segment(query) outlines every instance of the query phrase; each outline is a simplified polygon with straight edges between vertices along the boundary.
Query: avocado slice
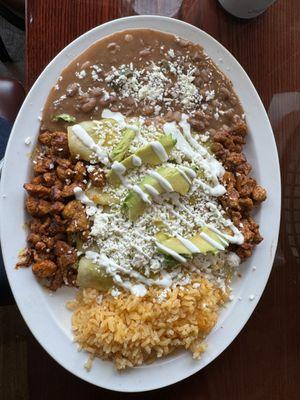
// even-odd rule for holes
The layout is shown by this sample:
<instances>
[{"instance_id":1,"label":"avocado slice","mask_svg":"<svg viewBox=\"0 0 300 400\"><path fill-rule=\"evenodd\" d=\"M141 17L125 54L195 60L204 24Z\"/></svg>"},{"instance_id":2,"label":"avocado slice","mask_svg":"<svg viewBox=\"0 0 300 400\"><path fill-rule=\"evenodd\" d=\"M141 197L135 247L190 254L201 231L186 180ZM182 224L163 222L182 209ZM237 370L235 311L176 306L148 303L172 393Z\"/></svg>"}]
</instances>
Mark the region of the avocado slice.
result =
<instances>
[{"instance_id":1,"label":"avocado slice","mask_svg":"<svg viewBox=\"0 0 300 400\"><path fill-rule=\"evenodd\" d=\"M135 131L129 128L125 128L124 131L122 139L120 141L112 151L110 155L111 160L113 161L117 161L119 162L123 160L132 142L136 135Z\"/></svg>"},{"instance_id":2,"label":"avocado slice","mask_svg":"<svg viewBox=\"0 0 300 400\"><path fill-rule=\"evenodd\" d=\"M162 166L145 177L138 186L141 189L146 193L150 195L149 197L153 196L149 188L150 185L158 194L160 194L167 192L166 187L162 186L162 182L158 179L160 175L165 182L166 180L172 190L172 192L176 192L182 195L186 195L190 188L191 184L177 168L168 166ZM141 215L142 215L147 205L147 204L135 190L131 189L125 199L123 205L123 207L128 216L129 219L134 221Z\"/></svg>"},{"instance_id":3,"label":"avocado slice","mask_svg":"<svg viewBox=\"0 0 300 400\"><path fill-rule=\"evenodd\" d=\"M82 257L79 262L78 272L77 277L77 284L79 287L90 288L94 288L101 291L106 291L113 286L113 281L111 277L106 274L104 268L88 259L86 257Z\"/></svg>"},{"instance_id":4,"label":"avocado slice","mask_svg":"<svg viewBox=\"0 0 300 400\"><path fill-rule=\"evenodd\" d=\"M176 139L173 139L171 135L161 135L157 141L157 142L150 143L144 146L139 149L132 155L126 158L123 162L123 164L127 169L135 167L133 160L134 156L141 158L143 164L158 165L162 163L163 161L157 154L155 150L155 144L159 143L163 147L166 154L169 155L172 149L176 143Z\"/></svg>"},{"instance_id":5,"label":"avocado slice","mask_svg":"<svg viewBox=\"0 0 300 400\"><path fill-rule=\"evenodd\" d=\"M203 227L200 232L199 232L190 238L188 240L199 249L199 254L206 254L209 252L216 254L221 248L225 248L225 244L216 233L212 231L207 227ZM177 237L172 237L164 232L160 232L156 235L156 239L158 242L182 255L191 256L193 253L186 247L184 245ZM217 248L210 243L201 236L201 233L208 236L212 240L216 242L220 246Z\"/></svg>"},{"instance_id":6,"label":"avocado slice","mask_svg":"<svg viewBox=\"0 0 300 400\"><path fill-rule=\"evenodd\" d=\"M180 240L165 233L160 232L155 235L156 239L158 242L182 255L191 255L191 253L180 241ZM158 250L163 253L165 254L162 250Z\"/></svg>"},{"instance_id":7,"label":"avocado slice","mask_svg":"<svg viewBox=\"0 0 300 400\"><path fill-rule=\"evenodd\" d=\"M138 166L134 161L140 159L141 163L145 165L158 165L164 162L156 153L155 148L162 146L161 154L168 156L176 143L176 139L173 139L171 135L161 135L159 139L155 142L143 146L139 149L133 154L129 156L122 161L122 165L128 170ZM108 175L109 182L113 185L116 185L120 183L120 181L118 177L112 169Z\"/></svg>"}]
</instances>

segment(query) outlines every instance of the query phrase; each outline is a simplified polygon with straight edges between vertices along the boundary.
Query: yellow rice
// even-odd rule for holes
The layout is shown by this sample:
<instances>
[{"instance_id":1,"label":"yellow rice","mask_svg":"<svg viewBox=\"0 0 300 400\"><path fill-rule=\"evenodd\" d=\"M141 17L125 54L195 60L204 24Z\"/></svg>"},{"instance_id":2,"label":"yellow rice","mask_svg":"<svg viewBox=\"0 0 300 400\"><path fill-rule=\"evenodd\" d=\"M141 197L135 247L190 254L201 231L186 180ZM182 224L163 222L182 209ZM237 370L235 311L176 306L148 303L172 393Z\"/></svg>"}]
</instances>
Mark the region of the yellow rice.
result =
<instances>
[{"instance_id":1,"label":"yellow rice","mask_svg":"<svg viewBox=\"0 0 300 400\"><path fill-rule=\"evenodd\" d=\"M218 311L228 297L224 292L202 277L195 275L189 284L182 287L176 287L167 292L166 297L162 302L158 301L158 297L161 293L162 289L151 287L145 297L136 297L127 292L113 298L110 294L100 294L96 289L84 289L79 291L75 300L68 303L68 307L73 310L72 325L76 342L93 357L112 360L118 369L136 366L146 362L152 362L157 358L169 354L180 347L191 350L194 358L199 358L205 349L203 340L215 325L218 315Z\"/></svg>"}]
</instances>

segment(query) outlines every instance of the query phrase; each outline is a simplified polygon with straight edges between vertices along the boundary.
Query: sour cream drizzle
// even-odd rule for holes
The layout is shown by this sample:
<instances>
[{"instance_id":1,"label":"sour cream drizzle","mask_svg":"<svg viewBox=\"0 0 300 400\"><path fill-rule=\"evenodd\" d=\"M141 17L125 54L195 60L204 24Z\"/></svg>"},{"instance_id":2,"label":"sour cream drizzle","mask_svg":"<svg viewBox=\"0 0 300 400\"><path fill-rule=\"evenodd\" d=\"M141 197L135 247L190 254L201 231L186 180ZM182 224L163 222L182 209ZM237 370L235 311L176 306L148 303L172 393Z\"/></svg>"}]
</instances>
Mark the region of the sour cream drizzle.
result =
<instances>
[{"instance_id":1,"label":"sour cream drizzle","mask_svg":"<svg viewBox=\"0 0 300 400\"><path fill-rule=\"evenodd\" d=\"M139 157L135 155L133 155L132 158L132 162L133 166L136 166L137 167L142 165L142 159Z\"/></svg>"},{"instance_id":2,"label":"sour cream drizzle","mask_svg":"<svg viewBox=\"0 0 300 400\"><path fill-rule=\"evenodd\" d=\"M95 203L87 197L85 193L84 192L81 187L78 186L73 189L73 190L76 200L78 200L83 204L87 205L88 206L95 206Z\"/></svg>"},{"instance_id":3,"label":"sour cream drizzle","mask_svg":"<svg viewBox=\"0 0 300 400\"><path fill-rule=\"evenodd\" d=\"M183 113L182 119L179 124L182 129L183 135L175 122L164 124L163 129L166 134L171 134L174 139L176 139L176 147L184 153L189 159L197 164L199 168L203 170L207 178L212 182L213 186L211 186L202 180L200 179L204 190L213 196L222 196L226 191L225 187L219 183L219 178L222 177L225 171L221 163L214 158L205 148L192 137L191 132L190 125L187 121L188 116Z\"/></svg>"},{"instance_id":4,"label":"sour cream drizzle","mask_svg":"<svg viewBox=\"0 0 300 400\"><path fill-rule=\"evenodd\" d=\"M191 159L194 157L195 153L193 149L184 137L178 128L175 122L168 122L170 123L165 123L163 126L163 130L166 134L170 134L173 138L174 139L176 139L176 147L180 150L187 156Z\"/></svg>"},{"instance_id":5,"label":"sour cream drizzle","mask_svg":"<svg viewBox=\"0 0 300 400\"><path fill-rule=\"evenodd\" d=\"M185 179L189 184L191 184L191 180L184 170L180 168L177 168L180 173Z\"/></svg>"},{"instance_id":6,"label":"sour cream drizzle","mask_svg":"<svg viewBox=\"0 0 300 400\"><path fill-rule=\"evenodd\" d=\"M121 182L125 187L129 189L133 189L141 198L145 203L152 204L148 194L144 191L137 185L130 185L124 175L126 171L126 167L121 163L116 161L112 164L111 168L118 177ZM149 175L155 178L163 188L165 190L173 193L174 189L167 179L154 170L150 170ZM158 197L160 193L151 185L145 183L146 190L154 197Z\"/></svg>"},{"instance_id":7,"label":"sour cream drizzle","mask_svg":"<svg viewBox=\"0 0 300 400\"><path fill-rule=\"evenodd\" d=\"M106 165L109 164L108 156L107 155L94 141L85 129L81 126L77 124L71 128L73 133L76 137L78 139L88 148L96 154L100 162L101 162Z\"/></svg>"},{"instance_id":8,"label":"sour cream drizzle","mask_svg":"<svg viewBox=\"0 0 300 400\"><path fill-rule=\"evenodd\" d=\"M157 141L150 143L150 144L153 150L161 162L166 162L168 159L168 155L164 147L159 141Z\"/></svg>"},{"instance_id":9,"label":"sour cream drizzle","mask_svg":"<svg viewBox=\"0 0 300 400\"><path fill-rule=\"evenodd\" d=\"M193 254L195 254L200 253L200 252L199 248L195 245L189 240L179 235L176 235L176 237L181 243L185 248Z\"/></svg>"},{"instance_id":10,"label":"sour cream drizzle","mask_svg":"<svg viewBox=\"0 0 300 400\"><path fill-rule=\"evenodd\" d=\"M171 207L168 207L169 210L171 214L172 214L182 221L185 225L191 228L193 228L194 225L187 220L179 213L173 209L173 207L169 206Z\"/></svg>"},{"instance_id":11,"label":"sour cream drizzle","mask_svg":"<svg viewBox=\"0 0 300 400\"><path fill-rule=\"evenodd\" d=\"M104 268L107 274L112 277L113 281L118 285L125 288L125 289L130 290L133 294L143 296L146 294L146 289L136 285L128 281L124 281L121 277L119 273L120 272L131 277L135 279L143 285L148 286L156 285L158 286L167 287L171 285L172 281L170 276L165 273L161 279L153 280L155 279L148 278L136 271L127 269L119 265L109 258L104 254L100 254L93 251L87 251L85 255L87 259L88 259L95 263Z\"/></svg>"},{"instance_id":12,"label":"sour cream drizzle","mask_svg":"<svg viewBox=\"0 0 300 400\"><path fill-rule=\"evenodd\" d=\"M187 167L183 165L182 165L178 167L179 169L184 171L191 179L195 179L197 175L195 171L191 168Z\"/></svg>"},{"instance_id":13,"label":"sour cream drizzle","mask_svg":"<svg viewBox=\"0 0 300 400\"><path fill-rule=\"evenodd\" d=\"M124 175L126 171L126 167L121 163L116 161L112 164L111 168L118 177L121 182L126 188L134 190L140 197L143 201L151 205L151 201L149 195L145 192L137 185L131 185L124 176Z\"/></svg>"},{"instance_id":14,"label":"sour cream drizzle","mask_svg":"<svg viewBox=\"0 0 300 400\"><path fill-rule=\"evenodd\" d=\"M112 112L112 111L108 109L103 109L101 117L103 118L112 119L117 122L120 128L123 129L127 128L137 132L139 131L139 127L135 126L137 125L127 124L124 116L119 112Z\"/></svg>"},{"instance_id":15,"label":"sour cream drizzle","mask_svg":"<svg viewBox=\"0 0 300 400\"><path fill-rule=\"evenodd\" d=\"M162 187L162 188L168 192L174 192L174 189L170 182L160 174L157 172L153 170L148 171L149 175L156 179Z\"/></svg>"},{"instance_id":16,"label":"sour cream drizzle","mask_svg":"<svg viewBox=\"0 0 300 400\"><path fill-rule=\"evenodd\" d=\"M229 220L226 221L228 221L228 225L226 225L230 228L234 235L232 236L228 234L221 232L220 230L213 226L209 224L206 226L210 227L208 228L217 234L221 238L219 239L223 238L229 242L233 244L238 244L240 245L244 243L244 237L243 235L233 223Z\"/></svg>"},{"instance_id":17,"label":"sour cream drizzle","mask_svg":"<svg viewBox=\"0 0 300 400\"><path fill-rule=\"evenodd\" d=\"M211 203L209 205L212 210L216 213L219 218L224 220L224 221L223 224L227 227L233 232L233 236L230 235L222 232L218 229L210 224L207 224L208 228L215 232L216 233L221 237L222 237L230 243L234 244L238 244L240 245L244 243L244 237L243 235L230 219L225 220L223 216L218 208L215 204Z\"/></svg>"},{"instance_id":18,"label":"sour cream drizzle","mask_svg":"<svg viewBox=\"0 0 300 400\"><path fill-rule=\"evenodd\" d=\"M228 243L224 243L224 239L228 242L234 244L243 244L244 240L244 236L243 235L233 223L231 220L225 220L226 226L231 229L233 235L230 235L222 232L211 224L206 224L202 219L198 219L198 221L197 225L201 227L207 226L209 229L217 234L222 242L223 242L226 247ZM177 200L178 201L173 201L173 205L174 204L179 208L183 210L188 213L191 217L194 217L193 213L184 205L182 204ZM218 217L224 219L217 207L213 204L211 203L210 205L218 215Z\"/></svg>"},{"instance_id":19,"label":"sour cream drizzle","mask_svg":"<svg viewBox=\"0 0 300 400\"><path fill-rule=\"evenodd\" d=\"M195 149L202 155L207 155L207 150L197 142L197 140L193 137L191 133L191 129L190 124L186 121L188 120L188 116L186 114L182 114L182 118L180 122L179 121L179 125L182 129L184 135L186 139L194 149Z\"/></svg>"},{"instance_id":20,"label":"sour cream drizzle","mask_svg":"<svg viewBox=\"0 0 300 400\"><path fill-rule=\"evenodd\" d=\"M224 168L192 135L190 126L187 115L183 114L179 125L182 130L182 133L175 122L164 124L163 129L166 134L171 134L176 141L176 147L180 150L203 171L208 180L213 183L213 187L198 177L197 181L200 187L211 195L217 197L223 195L226 191L225 187L219 183L219 179L224 173ZM227 219L227 226L233 231L233 236L223 233L212 225L206 223L200 219L197 224L202 227L207 226L211 231L216 233L221 243L213 239L206 232L200 232L199 236L216 249L223 251L229 242L239 244L243 243L244 237L231 221ZM160 194L153 185L145 184L144 187L148 193L144 192L138 185L132 185L127 182L124 176L126 169L120 162L114 162L112 168L124 186L134 190L141 198L146 203L151 204L150 195L155 199L159 198ZM136 279L147 285L151 284L152 280L147 278L135 271L129 271L119 266L105 256L99 255L102 263L109 273L109 268L118 269ZM116 121L122 129L127 127L138 131L139 129L127 124L125 118L121 113L108 110L102 112L102 118L110 118ZM174 192L174 189L170 182L156 171L150 169L149 175L156 179L163 189L169 193ZM156 141L149 144L162 163L168 160L168 155L163 145L160 142ZM177 252L156 241L157 247L181 263L185 263L187 260ZM198 176L192 168L184 166L178 166L178 170L189 183ZM182 245L192 253L200 253L199 248L189 240L179 235L175 235ZM139 156L132 155L132 165L137 166L142 165L142 160ZM178 201L175 204L187 212L192 216L195 216L183 205ZM128 289L133 290L130 282L125 281L121 284ZM116 275L116 283L120 284L120 277ZM173 215L181 215L174 210L172 210ZM139 289L142 293L144 289L140 287ZM223 218L220 212L219 216ZM188 221L184 221L188 225Z\"/></svg>"},{"instance_id":21,"label":"sour cream drizzle","mask_svg":"<svg viewBox=\"0 0 300 400\"><path fill-rule=\"evenodd\" d=\"M121 163L117 161L114 161L111 167L112 171L116 174L120 181L125 187L130 188L131 186L127 181L124 175L126 171L126 167Z\"/></svg>"},{"instance_id":22,"label":"sour cream drizzle","mask_svg":"<svg viewBox=\"0 0 300 400\"><path fill-rule=\"evenodd\" d=\"M175 251L166 246L165 246L157 241L156 240L156 244L159 249L172 256L173 258L182 263L186 263L187 260Z\"/></svg>"},{"instance_id":23,"label":"sour cream drizzle","mask_svg":"<svg viewBox=\"0 0 300 400\"><path fill-rule=\"evenodd\" d=\"M156 198L161 195L160 194L158 190L157 192L157 189L151 185L146 183L147 184L144 184L145 189L147 190L152 197Z\"/></svg>"},{"instance_id":24,"label":"sour cream drizzle","mask_svg":"<svg viewBox=\"0 0 300 400\"><path fill-rule=\"evenodd\" d=\"M224 246L223 246L219 243L213 239L207 234L204 232L200 232L200 237L217 249L222 251L225 250Z\"/></svg>"},{"instance_id":25,"label":"sour cream drizzle","mask_svg":"<svg viewBox=\"0 0 300 400\"><path fill-rule=\"evenodd\" d=\"M151 204L151 201L148 194L141 189L138 185L133 185L132 187L132 191L133 189L140 197L143 201L149 204Z\"/></svg>"}]
</instances>

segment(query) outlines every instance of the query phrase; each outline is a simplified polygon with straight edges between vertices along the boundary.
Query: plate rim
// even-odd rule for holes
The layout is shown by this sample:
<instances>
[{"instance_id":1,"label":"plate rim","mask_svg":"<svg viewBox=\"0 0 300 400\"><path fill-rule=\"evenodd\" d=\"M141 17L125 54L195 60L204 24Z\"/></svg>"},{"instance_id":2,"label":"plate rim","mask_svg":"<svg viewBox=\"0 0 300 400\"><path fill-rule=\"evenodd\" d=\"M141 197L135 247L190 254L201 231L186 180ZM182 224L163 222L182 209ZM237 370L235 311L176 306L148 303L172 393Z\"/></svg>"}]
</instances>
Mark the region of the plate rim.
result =
<instances>
[{"instance_id":1,"label":"plate rim","mask_svg":"<svg viewBox=\"0 0 300 400\"><path fill-rule=\"evenodd\" d=\"M9 267L8 257L5 249L3 252L3 259L10 286L17 304L18 308L31 332L39 343L47 352L51 357L68 371L80 378L99 387L116 391L129 392L136 392L147 391L168 386L184 379L201 370L226 350L231 343L243 328L255 309L258 302L261 297L269 278L273 265L279 234L281 207L281 186L280 167L277 149L274 135L270 135L269 139L273 152L273 156L276 163L274 166L276 181L279 191L276 201L277 205L276 231L273 239L270 258L270 266L267 272L264 282L261 284L259 293L252 303L253 307L247 312L247 316L235 331L220 352L208 360L205 365L188 370L175 377L169 377L167 382L157 385L148 385L135 388L119 388L116 386L106 385L105 382L96 382L87 375L83 373L83 367L80 365L76 370L70 368L65 361L58 356L58 351L54 351L52 347L40 337L32 323L23 304L20 302L19 293L15 293L12 272ZM221 49L236 65L241 71L243 76L252 90L256 97L256 102L263 111L267 129L273 134L272 128L263 104L252 82L243 68L232 54L219 42L206 32L195 26L183 21L156 15L139 15L120 18L97 26L81 35L71 42L56 55L44 69L39 76L28 93L15 121L7 146L1 181L1 204L3 204L3 194L5 190L4 185L6 175L8 174L6 162L7 155L10 151L12 139L17 133L16 128L24 110L32 95L45 75L57 61L86 36L91 35L99 30L109 26L115 27L114 32L121 31L127 29L142 29L139 26L122 28L118 27L120 22L127 21L149 21L154 20L162 22L161 28L154 28L144 27L147 29L155 29L164 32L169 32L164 27L164 22L170 22L184 26L188 29L191 29L213 42L215 46ZM0 228L2 249L6 248L5 224L3 222L4 206L0 207ZM93 40L86 48L96 42ZM238 89L235 86L235 90L239 97ZM72 57L67 64L75 58ZM77 352L73 343L74 348L74 352ZM99 40L107 35L103 35Z\"/></svg>"}]
</instances>

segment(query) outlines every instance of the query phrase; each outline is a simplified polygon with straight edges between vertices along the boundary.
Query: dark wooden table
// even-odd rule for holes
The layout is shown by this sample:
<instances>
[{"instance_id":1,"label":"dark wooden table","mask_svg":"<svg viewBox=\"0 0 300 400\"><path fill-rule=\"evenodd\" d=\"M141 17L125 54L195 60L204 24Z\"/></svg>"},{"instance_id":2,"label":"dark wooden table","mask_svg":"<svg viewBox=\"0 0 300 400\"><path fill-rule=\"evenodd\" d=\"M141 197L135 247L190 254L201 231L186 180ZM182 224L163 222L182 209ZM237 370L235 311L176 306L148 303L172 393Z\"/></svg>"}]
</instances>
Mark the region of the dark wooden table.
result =
<instances>
[{"instance_id":1,"label":"dark wooden table","mask_svg":"<svg viewBox=\"0 0 300 400\"><path fill-rule=\"evenodd\" d=\"M179 399L265 400L300 400L300 157L300 0L278 0L264 15L247 22L234 19L223 11L214 0L185 1L177 17L193 24L206 31L227 47L245 68L260 94L271 119L278 147L282 171L283 195L282 222L278 249L271 277L260 303L244 329L227 350L205 369L184 381L165 389L141 394L122 394L99 389L76 378L59 366L39 345L28 330L11 298L6 299L0 308L0 398L4 400L29 399L33 400L52 399L127 399L131 398L156 399L174 398ZM68 43L87 30L106 21L134 13L129 0L28 0L27 11L27 43L26 60L27 88L31 86L46 64ZM152 0L147 1L148 11L156 11ZM166 12L166 2L160 1L161 13Z\"/></svg>"}]
</instances>

